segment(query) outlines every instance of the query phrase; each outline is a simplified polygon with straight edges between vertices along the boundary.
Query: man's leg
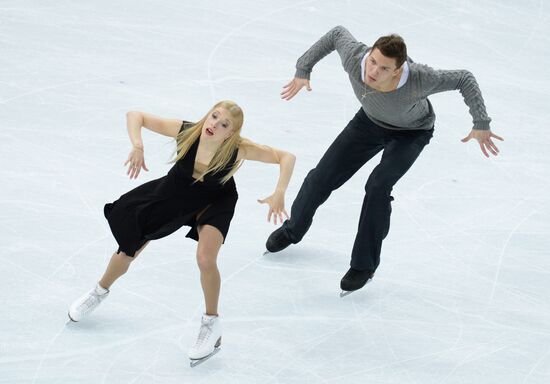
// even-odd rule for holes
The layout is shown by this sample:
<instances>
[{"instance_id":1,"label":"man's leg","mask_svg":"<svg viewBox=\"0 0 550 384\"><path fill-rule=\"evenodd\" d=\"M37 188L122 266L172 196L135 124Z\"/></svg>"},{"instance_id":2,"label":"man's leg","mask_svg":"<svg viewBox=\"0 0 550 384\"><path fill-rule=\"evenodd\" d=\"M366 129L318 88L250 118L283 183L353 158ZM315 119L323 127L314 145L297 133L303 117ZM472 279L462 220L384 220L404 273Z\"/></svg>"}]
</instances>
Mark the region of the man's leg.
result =
<instances>
[{"instance_id":1,"label":"man's leg","mask_svg":"<svg viewBox=\"0 0 550 384\"><path fill-rule=\"evenodd\" d=\"M290 219L285 221L282 226L273 232L269 237L266 243L267 250L271 252L277 252L285 248L292 243L299 243L311 225L316 210L330 195L332 191L338 188L348 180L358 169L383 148L384 135L382 130L369 120L361 108L327 150L315 168L308 173L292 206Z\"/></svg>"},{"instance_id":2,"label":"man's leg","mask_svg":"<svg viewBox=\"0 0 550 384\"><path fill-rule=\"evenodd\" d=\"M390 194L395 184L409 169L432 137L433 130L420 132L388 132L387 144L384 150L381 161L371 173L365 187L366 193L364 199L350 265L353 269L374 272L379 264L382 241L387 235L389 231L392 198Z\"/></svg>"},{"instance_id":3,"label":"man's leg","mask_svg":"<svg viewBox=\"0 0 550 384\"><path fill-rule=\"evenodd\" d=\"M349 123L331 145L321 159L316 167L310 171L304 180L299 192L292 205L290 219L285 221L282 227L293 243L299 243L310 227L317 208L326 201L332 192L337 189L353 176L364 164L383 148L383 137L370 129L372 124L361 109Z\"/></svg>"}]
</instances>

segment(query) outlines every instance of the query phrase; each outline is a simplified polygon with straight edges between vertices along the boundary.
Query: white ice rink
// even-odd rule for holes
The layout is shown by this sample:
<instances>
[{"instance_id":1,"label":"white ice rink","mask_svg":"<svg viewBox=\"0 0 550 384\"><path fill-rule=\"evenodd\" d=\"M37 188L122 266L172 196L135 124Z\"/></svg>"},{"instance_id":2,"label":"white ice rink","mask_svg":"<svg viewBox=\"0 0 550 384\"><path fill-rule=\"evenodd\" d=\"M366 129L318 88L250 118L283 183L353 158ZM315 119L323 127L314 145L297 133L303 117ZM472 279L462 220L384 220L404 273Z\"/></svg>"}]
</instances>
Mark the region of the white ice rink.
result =
<instances>
[{"instance_id":1,"label":"white ice rink","mask_svg":"<svg viewBox=\"0 0 550 384\"><path fill-rule=\"evenodd\" d=\"M550 382L550 38L550 4L545 1L384 1L129 1L0 1L0 383L232 383L529 384ZM256 202L272 193L278 174L277 166L246 162L236 177L240 199L219 263L223 281L220 308L224 329L222 351L197 368L189 368L187 350L196 338L203 301L195 258L196 242L185 238L187 228L151 244L112 289L109 299L86 321L65 326L68 305L97 282L116 246L102 211L103 205L144 182L166 175L174 146L168 138L143 132L148 173L129 181L123 167L130 148L125 126L126 111L142 110L166 117L197 120L219 99L234 99L246 111L242 136L296 153L298 162L286 197L288 211L304 177L359 108L337 53L330 54L313 69L310 93L303 91L291 101L280 100L281 87L292 78L297 58L334 25L345 25L360 40L371 45L378 36L396 31L405 38L411 58L436 68L471 70L481 87L494 132L504 137L499 157L486 159L475 142L459 142L471 130L472 119L458 91L430 96L437 115L435 135L415 165L395 187L391 230L383 245L381 265L372 283L350 296L339 298L339 283L348 266L367 177L381 157L375 157L320 208L304 241L278 254L262 256L266 237L277 227L266 222L267 207Z\"/></svg>"}]
</instances>

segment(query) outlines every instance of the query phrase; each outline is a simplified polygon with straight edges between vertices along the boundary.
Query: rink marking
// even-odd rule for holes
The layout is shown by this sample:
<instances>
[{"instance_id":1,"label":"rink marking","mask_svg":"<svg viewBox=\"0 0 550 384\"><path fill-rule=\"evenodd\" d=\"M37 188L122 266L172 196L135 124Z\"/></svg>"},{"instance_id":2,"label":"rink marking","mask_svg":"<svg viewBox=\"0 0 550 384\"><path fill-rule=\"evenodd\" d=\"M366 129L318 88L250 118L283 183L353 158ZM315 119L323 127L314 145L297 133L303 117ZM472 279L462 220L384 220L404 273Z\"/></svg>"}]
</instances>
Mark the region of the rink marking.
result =
<instances>
[{"instance_id":1,"label":"rink marking","mask_svg":"<svg viewBox=\"0 0 550 384\"><path fill-rule=\"evenodd\" d=\"M208 82L212 99L212 102L216 102L215 92L214 87L214 83L212 79L212 61L219 48L233 35L253 23L280 12L295 8L300 7L307 4L317 2L317 0L308 0L295 4L279 8L276 9L267 13L263 13L259 16L251 19L245 22L236 28L232 30L221 39L214 47L211 51L208 58L207 63L207 74Z\"/></svg>"},{"instance_id":2,"label":"rink marking","mask_svg":"<svg viewBox=\"0 0 550 384\"><path fill-rule=\"evenodd\" d=\"M520 221L509 234L500 252L494 279L493 280L492 288L490 296L490 300L493 300L495 293L497 284L499 279L505 252L513 236L517 231L523 224L528 219L539 211L534 210L533 209L529 214Z\"/></svg>"}]
</instances>

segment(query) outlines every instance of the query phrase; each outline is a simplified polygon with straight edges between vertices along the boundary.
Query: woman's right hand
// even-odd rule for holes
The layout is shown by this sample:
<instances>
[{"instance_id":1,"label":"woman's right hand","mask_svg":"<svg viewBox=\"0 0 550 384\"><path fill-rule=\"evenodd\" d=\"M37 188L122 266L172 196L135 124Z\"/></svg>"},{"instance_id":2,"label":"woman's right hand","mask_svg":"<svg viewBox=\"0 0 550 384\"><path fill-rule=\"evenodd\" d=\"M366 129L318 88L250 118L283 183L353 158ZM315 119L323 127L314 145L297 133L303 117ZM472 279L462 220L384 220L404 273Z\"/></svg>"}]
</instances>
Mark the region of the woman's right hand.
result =
<instances>
[{"instance_id":1,"label":"woman's right hand","mask_svg":"<svg viewBox=\"0 0 550 384\"><path fill-rule=\"evenodd\" d=\"M281 98L286 100L290 100L292 98L305 86L308 91L311 91L310 82L308 79L295 78L283 87L283 91L281 93Z\"/></svg>"},{"instance_id":2,"label":"woman's right hand","mask_svg":"<svg viewBox=\"0 0 550 384\"><path fill-rule=\"evenodd\" d=\"M141 147L134 147L129 154L128 158L124 164L124 166L128 165L128 169L127 173L130 177L130 179L135 179L139 174L142 168L143 170L148 171L147 167L144 160L144 149Z\"/></svg>"}]
</instances>

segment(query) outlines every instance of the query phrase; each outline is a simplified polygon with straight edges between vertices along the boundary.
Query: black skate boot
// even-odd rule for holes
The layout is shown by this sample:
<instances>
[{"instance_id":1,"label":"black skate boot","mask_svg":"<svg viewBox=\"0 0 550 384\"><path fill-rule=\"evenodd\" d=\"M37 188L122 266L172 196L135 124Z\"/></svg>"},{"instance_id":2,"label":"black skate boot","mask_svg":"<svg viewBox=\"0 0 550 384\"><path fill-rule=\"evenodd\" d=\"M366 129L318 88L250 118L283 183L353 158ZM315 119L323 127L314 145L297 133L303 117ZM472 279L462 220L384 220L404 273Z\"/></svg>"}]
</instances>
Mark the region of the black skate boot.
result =
<instances>
[{"instance_id":1,"label":"black skate boot","mask_svg":"<svg viewBox=\"0 0 550 384\"><path fill-rule=\"evenodd\" d=\"M374 276L374 272L369 270L363 270L363 271L350 268L347 272L342 279L340 284L342 291L339 297L343 297L361 288Z\"/></svg>"},{"instance_id":2,"label":"black skate boot","mask_svg":"<svg viewBox=\"0 0 550 384\"><path fill-rule=\"evenodd\" d=\"M282 250L289 246L292 242L283 228L283 226L272 232L267 240L266 245L267 250L272 253L281 251Z\"/></svg>"}]
</instances>

